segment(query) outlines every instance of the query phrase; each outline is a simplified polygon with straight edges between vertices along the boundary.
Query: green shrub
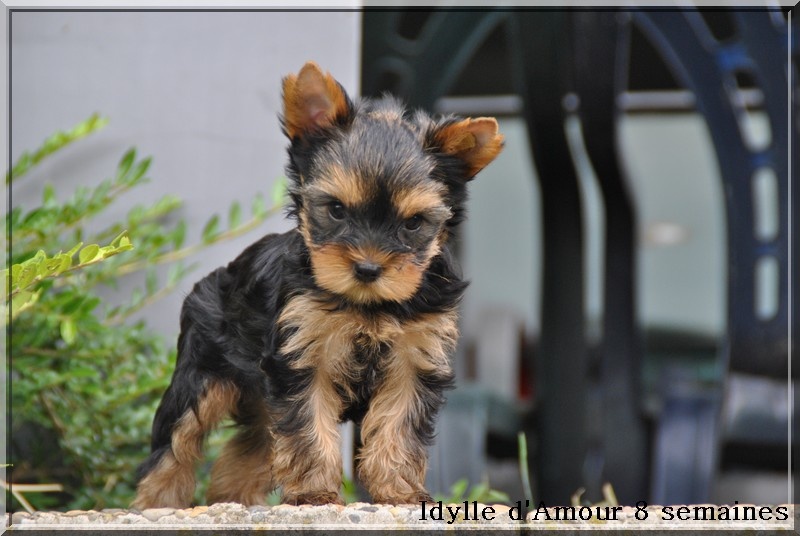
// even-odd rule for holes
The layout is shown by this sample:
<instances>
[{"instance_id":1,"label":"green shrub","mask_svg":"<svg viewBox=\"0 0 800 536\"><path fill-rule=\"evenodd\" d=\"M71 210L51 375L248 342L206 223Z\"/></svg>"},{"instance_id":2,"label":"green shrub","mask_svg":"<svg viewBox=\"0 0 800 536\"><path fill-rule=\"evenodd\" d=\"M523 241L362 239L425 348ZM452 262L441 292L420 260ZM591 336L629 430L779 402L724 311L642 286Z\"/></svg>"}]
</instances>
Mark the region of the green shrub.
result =
<instances>
[{"instance_id":1,"label":"green shrub","mask_svg":"<svg viewBox=\"0 0 800 536\"><path fill-rule=\"evenodd\" d=\"M2 278L8 307L11 384L12 447L9 479L15 482L63 483L66 492L57 496L36 494L25 497L37 508L87 508L126 507L133 498L135 466L147 456L151 421L159 400L169 382L175 359L174 340L164 341L142 321L130 322L130 315L171 292L189 270L182 260L210 245L254 229L280 207L267 208L263 196L254 198L250 219L243 222L241 205L234 203L229 210L227 230L222 230L219 216L212 217L204 228L201 243L186 246L187 223L174 217L181 201L170 194L151 204L134 207L118 221L98 231L91 232L87 224L128 191L146 182L151 159L140 158L134 148L124 154L113 176L94 187L79 187L68 200L59 200L52 185L45 185L40 205L27 209L16 205L4 221L2 237L11 236L11 263ZM70 130L52 135L36 152L23 154L5 179L11 186L45 158L106 125L107 120L95 115ZM100 298L104 288L116 288L122 277L137 277L137 287L122 304L111 307ZM165 280L158 277L157 266L170 265ZM273 192L273 201L282 199L282 189Z\"/></svg>"}]
</instances>

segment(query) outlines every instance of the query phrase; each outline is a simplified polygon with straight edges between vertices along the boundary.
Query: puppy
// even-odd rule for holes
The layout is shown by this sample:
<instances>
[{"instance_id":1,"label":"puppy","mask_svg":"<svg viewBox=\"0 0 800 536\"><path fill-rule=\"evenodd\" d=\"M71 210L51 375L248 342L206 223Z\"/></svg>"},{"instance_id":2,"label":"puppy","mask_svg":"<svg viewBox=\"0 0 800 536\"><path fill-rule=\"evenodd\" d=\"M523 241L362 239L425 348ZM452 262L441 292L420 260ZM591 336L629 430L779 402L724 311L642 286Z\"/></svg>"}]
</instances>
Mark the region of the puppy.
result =
<instances>
[{"instance_id":1,"label":"puppy","mask_svg":"<svg viewBox=\"0 0 800 536\"><path fill-rule=\"evenodd\" d=\"M284 78L282 128L288 139L290 214L298 221L295 230L264 236L226 267L218 269L197 283L183 304L176 370L154 418L151 456L139 467L136 508L191 506L195 490L195 465L201 458L204 438L224 417L231 416L239 429L213 465L207 502L263 503L268 492L280 486L283 501L290 504L341 503L342 464L338 424L351 419L360 425L362 447L357 458L359 478L376 503L414 503L431 498L424 486L427 461L426 448L432 441L435 417L454 378L449 359L457 340L457 306L465 288L448 248L448 239L463 218L467 183L499 154L504 141L495 119L432 118L422 111L407 111L392 97L353 103L338 82L310 61L298 73Z\"/></svg>"}]
</instances>

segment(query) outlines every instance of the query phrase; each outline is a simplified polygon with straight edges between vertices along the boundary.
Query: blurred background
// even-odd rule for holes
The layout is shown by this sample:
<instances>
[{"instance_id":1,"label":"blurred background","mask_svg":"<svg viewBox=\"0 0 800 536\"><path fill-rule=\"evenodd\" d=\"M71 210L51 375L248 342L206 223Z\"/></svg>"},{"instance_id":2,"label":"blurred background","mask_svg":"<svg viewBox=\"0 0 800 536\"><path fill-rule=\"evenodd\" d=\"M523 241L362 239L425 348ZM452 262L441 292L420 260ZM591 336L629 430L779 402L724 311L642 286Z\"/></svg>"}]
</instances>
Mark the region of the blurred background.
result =
<instances>
[{"instance_id":1,"label":"blurred background","mask_svg":"<svg viewBox=\"0 0 800 536\"><path fill-rule=\"evenodd\" d=\"M110 275L97 279L99 302L86 313L145 330L162 342L137 352L135 380L113 376L114 365L98 359L81 369L87 384L38 384L25 375L46 370L68 373L83 338L96 336L85 321L65 330L64 303L38 325L27 310L12 327L12 482L61 482L63 493L29 496L35 506L122 506L132 492L132 467L144 456L154 407L168 381L181 301L198 278L229 261L262 234L290 229L290 222L255 206L243 225L239 207L263 196L266 206L282 179L286 141L279 130L280 79L313 58L353 95L377 96L387 91L431 112L497 117L507 143L501 156L472 182L468 218L455 245L470 286L462 307L462 339L454 361L459 383L442 414L428 478L431 491L445 497L503 491L511 503L528 498L554 503L603 500L602 484L609 482L620 503L790 503L789 437L794 435L790 389L797 372L789 364L790 299L789 215L797 196L789 187L789 156L797 147L797 122L789 122L789 94L796 92L796 36L790 44L786 11L504 11L475 11L369 10L362 12L11 12L11 158L14 163L58 130L67 130L96 113L109 120L103 130L49 155L11 186L11 208L30 212L43 199L67 204L78 188L97 188L124 165L119 160L130 147L152 158L144 182L86 221L80 236L55 228L65 250L124 221L139 255L135 271L120 255L102 263ZM77 442L69 440L88 426L75 416L97 402L98 391L115 400L115 381L139 383L150 382L128 396L126 406L96 417L98 427ZM144 225L130 215L134 207L155 203L168 193L175 202ZM116 449L124 454L94 467L91 454ZM345 456L352 457L353 429L345 429ZM21 329L49 335L28 342ZM28 252L19 249L11 258L22 261ZM29 345L15 353L14 338ZM115 424L124 417L136 431Z\"/></svg>"}]
</instances>

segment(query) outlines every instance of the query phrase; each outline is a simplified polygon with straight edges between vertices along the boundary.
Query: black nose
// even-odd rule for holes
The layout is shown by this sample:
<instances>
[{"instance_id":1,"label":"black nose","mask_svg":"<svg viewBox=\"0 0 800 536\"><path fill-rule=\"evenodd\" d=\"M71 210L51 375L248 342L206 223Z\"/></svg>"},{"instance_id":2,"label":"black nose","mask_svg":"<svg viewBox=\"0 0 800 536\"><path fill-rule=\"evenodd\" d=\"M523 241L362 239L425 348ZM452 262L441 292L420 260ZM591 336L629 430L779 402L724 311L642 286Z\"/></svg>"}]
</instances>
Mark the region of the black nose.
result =
<instances>
[{"instance_id":1,"label":"black nose","mask_svg":"<svg viewBox=\"0 0 800 536\"><path fill-rule=\"evenodd\" d=\"M369 262L359 262L354 265L355 276L359 281L367 283L375 281L380 275L382 271L382 267L377 264Z\"/></svg>"}]
</instances>

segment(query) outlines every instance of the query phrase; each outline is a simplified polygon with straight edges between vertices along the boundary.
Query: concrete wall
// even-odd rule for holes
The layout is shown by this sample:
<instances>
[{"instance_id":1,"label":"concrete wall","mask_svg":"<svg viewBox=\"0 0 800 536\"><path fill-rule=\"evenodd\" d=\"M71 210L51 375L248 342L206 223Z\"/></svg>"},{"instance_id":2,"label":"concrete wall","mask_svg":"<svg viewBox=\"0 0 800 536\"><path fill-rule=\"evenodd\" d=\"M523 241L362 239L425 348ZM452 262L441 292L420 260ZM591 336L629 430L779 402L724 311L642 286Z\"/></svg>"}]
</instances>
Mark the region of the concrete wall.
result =
<instances>
[{"instance_id":1,"label":"concrete wall","mask_svg":"<svg viewBox=\"0 0 800 536\"><path fill-rule=\"evenodd\" d=\"M246 215L255 192L270 193L274 181L283 175L286 142L278 123L281 77L297 70L310 58L332 73L352 94L358 93L360 66L360 14L356 12L16 12L11 15L12 46L11 159L15 161L23 150L35 149L52 131L70 128L96 111L111 120L105 129L47 160L12 189L12 204L27 206L38 201L44 182L52 182L60 196L66 197L80 184L95 184L112 175L123 152L135 145L141 155L152 155L151 183L127 194L97 224L113 222L133 204L153 202L168 192L186 201L179 214L189 223L188 242L196 241L205 222L216 211L225 219L231 202L241 200ZM245 237L216 246L189 260L198 266L174 295L142 312L153 327L171 336L177 333L180 302L196 279L232 259L245 247L264 233L285 230L289 225L280 215ZM121 286L120 293L130 292L134 282Z\"/></svg>"}]
</instances>

